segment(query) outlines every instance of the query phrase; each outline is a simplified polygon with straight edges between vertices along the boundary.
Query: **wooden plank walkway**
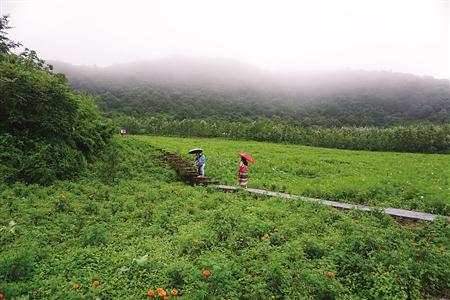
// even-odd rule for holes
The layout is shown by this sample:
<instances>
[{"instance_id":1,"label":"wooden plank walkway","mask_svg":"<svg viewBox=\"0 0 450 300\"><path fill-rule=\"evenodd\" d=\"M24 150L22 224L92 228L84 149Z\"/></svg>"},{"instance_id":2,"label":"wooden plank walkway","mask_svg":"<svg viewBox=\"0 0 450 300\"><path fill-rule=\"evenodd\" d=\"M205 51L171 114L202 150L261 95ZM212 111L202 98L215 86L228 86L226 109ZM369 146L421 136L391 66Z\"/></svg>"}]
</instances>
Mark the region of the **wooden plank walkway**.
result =
<instances>
[{"instance_id":1,"label":"wooden plank walkway","mask_svg":"<svg viewBox=\"0 0 450 300\"><path fill-rule=\"evenodd\" d=\"M227 192L236 192L240 190L244 190L250 193L263 196L274 197L278 197L286 199L295 200L300 200L314 202L333 207L339 209L349 210L354 209L369 212L373 210L378 210L384 213L395 217L399 217L414 220L434 221L433 220L440 215L437 215L428 213L412 211L402 209L394 208L377 208L369 206L363 205L359 205L344 203L316 198L300 196L284 193L270 191L259 189L255 189L251 188L243 189L234 186L220 185L215 185L216 188L222 191ZM450 221L450 216L443 216L446 218Z\"/></svg>"},{"instance_id":2,"label":"wooden plank walkway","mask_svg":"<svg viewBox=\"0 0 450 300\"><path fill-rule=\"evenodd\" d=\"M235 186L222 185L208 177L197 177L197 172L193 169L192 165L177 154L156 148L162 152L164 158L175 171L181 179L187 183L194 184L209 185L213 186L222 191L227 192L236 192L240 190L244 190L250 193L262 196L277 197L293 200L300 200L314 202L340 209L347 210L355 209L368 212L374 210L378 210L391 216L404 218L412 220L417 220L432 221L440 215L394 208L379 208L363 205L358 205L308 197L300 196L284 193L269 191L261 189L256 189L252 188L242 189ZM450 216L443 216L447 218L450 223Z\"/></svg>"}]
</instances>

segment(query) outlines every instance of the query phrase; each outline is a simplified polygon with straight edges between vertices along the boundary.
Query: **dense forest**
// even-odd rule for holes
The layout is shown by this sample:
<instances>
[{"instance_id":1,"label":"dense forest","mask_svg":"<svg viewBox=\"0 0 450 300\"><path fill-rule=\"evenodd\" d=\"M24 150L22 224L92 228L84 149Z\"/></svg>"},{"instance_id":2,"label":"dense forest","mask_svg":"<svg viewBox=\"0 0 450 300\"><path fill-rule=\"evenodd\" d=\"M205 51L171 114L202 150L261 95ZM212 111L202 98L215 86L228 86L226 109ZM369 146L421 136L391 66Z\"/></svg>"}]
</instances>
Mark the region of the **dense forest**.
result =
<instances>
[{"instance_id":1,"label":"dense forest","mask_svg":"<svg viewBox=\"0 0 450 300\"><path fill-rule=\"evenodd\" d=\"M362 150L441 153L450 151L450 104L448 80L385 72L348 71L299 74L277 74L264 71L230 60L211 60L174 57L169 59L150 62L131 63L102 68L84 66L78 67L54 61L55 69L65 72L74 88L96 95L97 102L112 119L116 127L127 127L130 133L178 136L219 137L288 143L325 147Z\"/></svg>"},{"instance_id":2,"label":"dense forest","mask_svg":"<svg viewBox=\"0 0 450 300\"><path fill-rule=\"evenodd\" d=\"M178 120L212 118L216 120L239 121L255 120L261 117L276 119L304 126L316 125L329 127L350 126L383 126L402 125L421 122L440 124L450 123L450 110L449 81L398 73L384 72L350 71L318 72L282 74L265 71L231 60L211 60L180 57L174 57L157 61L131 63L106 67L75 66L59 62L52 62L56 70L65 73L74 88L96 95L98 103L105 111L137 116L144 114L148 115L167 114Z\"/></svg>"}]
</instances>

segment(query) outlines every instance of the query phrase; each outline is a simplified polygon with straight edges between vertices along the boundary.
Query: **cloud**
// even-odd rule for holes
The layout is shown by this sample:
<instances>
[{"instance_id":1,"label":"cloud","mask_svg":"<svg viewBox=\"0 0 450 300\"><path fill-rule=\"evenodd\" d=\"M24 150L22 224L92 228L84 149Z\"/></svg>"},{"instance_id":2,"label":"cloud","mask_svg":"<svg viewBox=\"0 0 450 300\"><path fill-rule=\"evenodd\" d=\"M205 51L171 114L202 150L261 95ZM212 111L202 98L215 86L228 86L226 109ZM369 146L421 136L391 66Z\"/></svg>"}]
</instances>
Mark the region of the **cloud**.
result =
<instances>
[{"instance_id":1,"label":"cloud","mask_svg":"<svg viewBox=\"0 0 450 300\"><path fill-rule=\"evenodd\" d=\"M134 0L122 1L86 0L43 0L23 1L3 4L4 10L10 13L14 29L12 36L31 48L36 49L45 59L56 59L78 64L92 64L105 65L127 61L159 58L172 55L186 55L205 57L223 57L234 58L273 70L316 69L341 69L345 68L405 72L442 78L449 78L449 42L448 1L438 0L313 0L309 1L289 0L278 1L258 0L190 0Z\"/></svg>"}]
</instances>

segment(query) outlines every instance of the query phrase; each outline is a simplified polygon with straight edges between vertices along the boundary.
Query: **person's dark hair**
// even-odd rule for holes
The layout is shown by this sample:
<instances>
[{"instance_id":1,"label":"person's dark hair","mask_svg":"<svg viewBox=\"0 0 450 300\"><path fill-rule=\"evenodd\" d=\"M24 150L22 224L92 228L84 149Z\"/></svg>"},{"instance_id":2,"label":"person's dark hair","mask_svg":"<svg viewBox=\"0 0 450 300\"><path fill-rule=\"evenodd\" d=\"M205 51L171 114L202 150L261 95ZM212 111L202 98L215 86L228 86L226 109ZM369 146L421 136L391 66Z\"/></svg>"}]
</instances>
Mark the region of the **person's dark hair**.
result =
<instances>
[{"instance_id":1,"label":"person's dark hair","mask_svg":"<svg viewBox=\"0 0 450 300\"><path fill-rule=\"evenodd\" d=\"M242 157L241 156L241 160L245 166L248 166L248 162L247 162L246 158Z\"/></svg>"}]
</instances>

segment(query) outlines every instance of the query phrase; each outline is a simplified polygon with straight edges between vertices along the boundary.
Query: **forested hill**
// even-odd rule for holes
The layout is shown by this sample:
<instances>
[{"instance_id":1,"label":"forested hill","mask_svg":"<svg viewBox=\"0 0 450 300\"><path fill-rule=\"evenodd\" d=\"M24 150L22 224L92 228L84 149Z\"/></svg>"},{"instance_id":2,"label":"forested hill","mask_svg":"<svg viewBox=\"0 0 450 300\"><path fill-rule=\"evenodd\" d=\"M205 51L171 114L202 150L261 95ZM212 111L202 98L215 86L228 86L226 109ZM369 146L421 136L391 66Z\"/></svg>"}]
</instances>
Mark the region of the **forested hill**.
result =
<instances>
[{"instance_id":1,"label":"forested hill","mask_svg":"<svg viewBox=\"0 0 450 300\"><path fill-rule=\"evenodd\" d=\"M65 73L73 87L99 96L98 100L103 109L109 112L120 112L128 114L151 115L162 113L174 116L178 119L191 118L215 118L224 120L253 119L260 117L280 118L287 121L294 121L304 125L340 126L347 125L364 126L368 125L385 126L421 122L450 123L450 111L449 80L387 72L349 71L295 73L275 73L262 70L233 60L219 59L212 60L181 57L173 57L160 60L135 62L106 67L76 66L60 62L51 62L57 72Z\"/></svg>"}]
</instances>

